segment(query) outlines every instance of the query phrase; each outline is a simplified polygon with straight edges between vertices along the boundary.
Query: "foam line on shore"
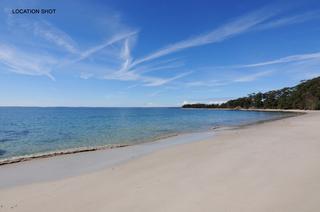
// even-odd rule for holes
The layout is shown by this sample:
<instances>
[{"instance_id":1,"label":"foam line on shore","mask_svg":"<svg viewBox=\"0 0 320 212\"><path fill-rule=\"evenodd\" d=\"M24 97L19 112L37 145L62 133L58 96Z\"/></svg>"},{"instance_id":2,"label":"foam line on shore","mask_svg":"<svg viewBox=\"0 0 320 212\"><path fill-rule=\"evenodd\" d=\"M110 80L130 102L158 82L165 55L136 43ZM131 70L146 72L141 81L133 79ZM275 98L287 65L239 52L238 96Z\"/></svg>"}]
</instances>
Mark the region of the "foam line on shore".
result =
<instances>
[{"instance_id":1,"label":"foam line on shore","mask_svg":"<svg viewBox=\"0 0 320 212\"><path fill-rule=\"evenodd\" d=\"M90 147L83 147L67 149L63 150L53 151L43 153L39 153L27 155L13 157L6 159L4 159L0 160L0 166L3 165L15 163L32 160L32 159L36 159L52 157L62 155L73 154L77 153L94 151L108 149L118 148L128 146L128 144L109 144L109 145Z\"/></svg>"}]
</instances>

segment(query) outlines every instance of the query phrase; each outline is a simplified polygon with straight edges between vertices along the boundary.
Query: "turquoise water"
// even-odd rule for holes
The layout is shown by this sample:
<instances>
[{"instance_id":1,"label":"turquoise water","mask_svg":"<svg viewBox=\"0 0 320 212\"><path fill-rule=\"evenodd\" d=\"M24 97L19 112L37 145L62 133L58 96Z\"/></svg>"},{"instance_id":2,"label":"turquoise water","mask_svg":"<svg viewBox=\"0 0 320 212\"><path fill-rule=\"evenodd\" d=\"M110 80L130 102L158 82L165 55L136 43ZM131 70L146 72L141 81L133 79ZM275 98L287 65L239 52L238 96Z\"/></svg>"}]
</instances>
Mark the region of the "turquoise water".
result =
<instances>
[{"instance_id":1,"label":"turquoise water","mask_svg":"<svg viewBox=\"0 0 320 212\"><path fill-rule=\"evenodd\" d=\"M72 148L92 146L99 146L109 144L134 144L149 141L159 137L177 133L181 133L207 130L219 126L232 126L250 123L277 118L288 115L287 113L273 112L265 112L218 110L190 109L172 108L66 108L0 107L0 158L8 158L10 157Z\"/></svg>"}]
</instances>

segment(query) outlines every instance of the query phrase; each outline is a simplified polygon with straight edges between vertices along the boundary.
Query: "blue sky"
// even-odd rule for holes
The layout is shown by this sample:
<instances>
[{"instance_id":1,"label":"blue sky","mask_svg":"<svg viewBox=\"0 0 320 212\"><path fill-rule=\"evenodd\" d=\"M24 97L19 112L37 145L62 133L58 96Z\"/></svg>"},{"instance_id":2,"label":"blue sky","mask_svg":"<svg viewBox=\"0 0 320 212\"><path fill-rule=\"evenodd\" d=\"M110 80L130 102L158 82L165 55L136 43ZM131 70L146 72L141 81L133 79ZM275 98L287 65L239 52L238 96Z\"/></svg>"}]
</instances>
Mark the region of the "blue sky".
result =
<instances>
[{"instance_id":1,"label":"blue sky","mask_svg":"<svg viewBox=\"0 0 320 212\"><path fill-rule=\"evenodd\" d=\"M264 91L295 85L300 81L320 75L320 3L316 1L273 1L227 1L149 1L145 0L83 1L23 1L9 0L0 2L0 105L38 106L179 106L184 103L202 102L215 103L246 95L253 92ZM11 10L18 8L53 8L57 10L55 15L33 14L12 14Z\"/></svg>"}]
</instances>

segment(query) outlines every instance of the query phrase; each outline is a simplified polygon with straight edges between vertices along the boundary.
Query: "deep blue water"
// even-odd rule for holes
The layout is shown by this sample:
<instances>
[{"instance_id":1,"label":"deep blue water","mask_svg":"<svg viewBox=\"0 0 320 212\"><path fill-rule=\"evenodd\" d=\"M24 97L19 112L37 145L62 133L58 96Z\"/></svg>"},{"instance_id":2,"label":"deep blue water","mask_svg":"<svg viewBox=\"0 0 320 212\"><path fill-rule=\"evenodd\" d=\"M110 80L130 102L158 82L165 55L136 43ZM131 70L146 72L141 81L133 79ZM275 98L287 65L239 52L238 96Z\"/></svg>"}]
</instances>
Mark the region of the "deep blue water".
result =
<instances>
[{"instance_id":1,"label":"deep blue water","mask_svg":"<svg viewBox=\"0 0 320 212\"><path fill-rule=\"evenodd\" d=\"M0 158L6 158L23 155L78 147L97 146L108 144L133 144L141 142L151 141L156 138L174 133L180 133L207 130L213 127L220 126L231 126L272 119L287 115L286 113L270 112L233 111L194 109L168 108L48 108L0 107Z\"/></svg>"}]
</instances>

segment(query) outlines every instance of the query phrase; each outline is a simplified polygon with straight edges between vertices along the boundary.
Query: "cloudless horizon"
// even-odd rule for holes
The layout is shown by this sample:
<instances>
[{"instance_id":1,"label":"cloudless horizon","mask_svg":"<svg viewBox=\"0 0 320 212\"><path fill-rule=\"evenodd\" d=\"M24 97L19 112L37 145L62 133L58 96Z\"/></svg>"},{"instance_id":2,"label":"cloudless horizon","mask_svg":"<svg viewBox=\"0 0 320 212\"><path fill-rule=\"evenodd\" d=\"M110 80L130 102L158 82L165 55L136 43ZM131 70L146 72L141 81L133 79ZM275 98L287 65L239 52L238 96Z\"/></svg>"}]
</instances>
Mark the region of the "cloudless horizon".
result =
<instances>
[{"instance_id":1,"label":"cloudless horizon","mask_svg":"<svg viewBox=\"0 0 320 212\"><path fill-rule=\"evenodd\" d=\"M261 92L296 85L302 80L309 79L320 75L320 1L241 1L198 1L153 1L141 0L133 1L115 0L73 1L29 1L5 0L0 2L0 106L26 106L109 107L175 107L187 103L201 102L206 103L219 103L255 92ZM55 14L13 14L12 10L23 8L57 9Z\"/></svg>"}]
</instances>

